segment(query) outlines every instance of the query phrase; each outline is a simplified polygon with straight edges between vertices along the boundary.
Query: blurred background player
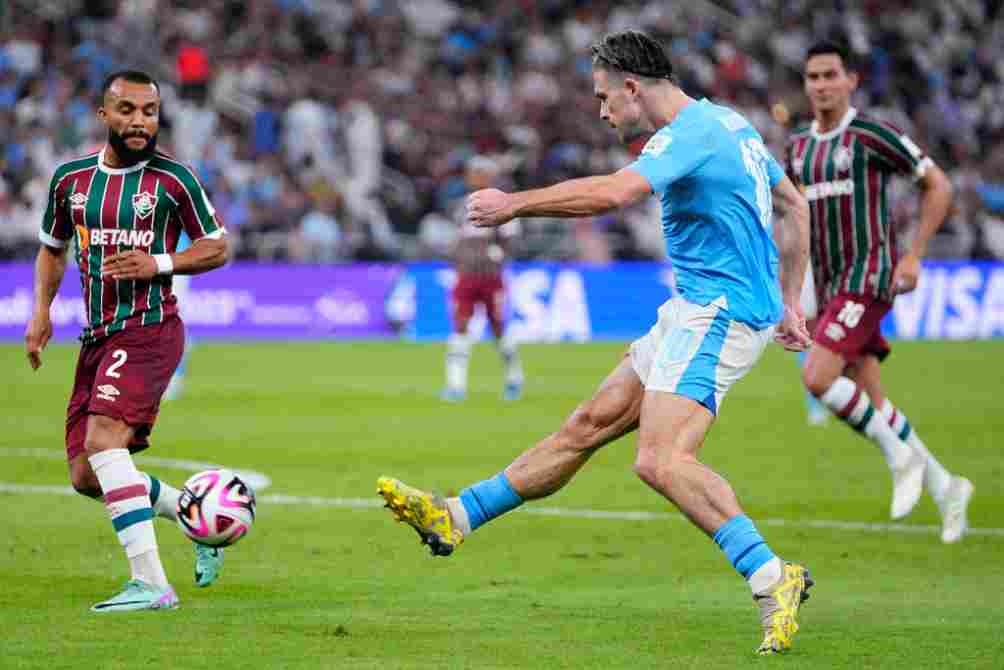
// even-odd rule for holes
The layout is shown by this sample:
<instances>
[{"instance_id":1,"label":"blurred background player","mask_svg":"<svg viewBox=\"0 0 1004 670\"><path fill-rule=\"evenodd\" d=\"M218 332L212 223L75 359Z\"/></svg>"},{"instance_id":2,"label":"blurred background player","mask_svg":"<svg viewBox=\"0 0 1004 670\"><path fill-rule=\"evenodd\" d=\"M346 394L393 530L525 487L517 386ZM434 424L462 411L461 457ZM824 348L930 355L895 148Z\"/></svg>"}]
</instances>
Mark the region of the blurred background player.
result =
<instances>
[{"instance_id":1,"label":"blurred background player","mask_svg":"<svg viewBox=\"0 0 1004 670\"><path fill-rule=\"evenodd\" d=\"M72 485L80 494L103 501L130 565L131 577L120 594L91 607L97 613L177 608L179 600L162 567L152 520L155 515L177 521L178 490L137 469L130 454L150 447L148 439L158 416L159 403L184 349L184 330L172 290L171 275L206 272L222 265L226 257L225 233L201 185L188 168L156 150L161 104L159 85L148 75L135 70L109 74L102 86L103 96L97 116L107 129L107 142L100 151L59 165L52 178L39 238L42 243L35 265L35 309L24 336L30 367L39 369L42 352L53 332L49 311L66 269L68 244L74 236L87 319L66 418L66 448ZM201 587L213 582L222 564L222 553L196 544L196 581ZM182 228L196 241L187 251L172 253Z\"/></svg>"},{"instance_id":2,"label":"blurred background player","mask_svg":"<svg viewBox=\"0 0 1004 670\"><path fill-rule=\"evenodd\" d=\"M461 401L466 397L469 363L474 338L469 327L475 309L479 304L483 307L504 367L504 400L517 400L521 395L524 376L515 341L505 331L505 290L503 267L512 240L519 232L519 221L512 221L501 228L476 228L466 221L463 200L454 209L454 217L459 227L451 256L456 272L456 283L452 291L453 317L453 333L448 337L446 359L446 386L440 397L448 401ZM496 185L499 169L496 161L484 156L475 156L468 161L465 171L465 181L469 193Z\"/></svg>"},{"instance_id":3,"label":"blurred background player","mask_svg":"<svg viewBox=\"0 0 1004 670\"><path fill-rule=\"evenodd\" d=\"M842 420L880 446L893 475L892 519L899 519L910 513L925 487L937 505L943 519L942 542L959 541L966 530L966 510L974 488L967 478L952 475L926 448L904 415L885 397L880 381L880 363L891 352L879 326L897 294L914 290L928 242L945 220L952 198L952 187L943 172L910 138L892 125L861 114L849 103L859 78L844 46L823 41L809 48L804 71L804 85L815 120L793 131L788 144L789 169L794 180L802 185L811 210L811 259L820 313L803 375L805 387ZM912 178L923 188L919 225L909 252L899 258L895 233L885 202L888 179L897 174Z\"/></svg>"},{"instance_id":4,"label":"blurred background player","mask_svg":"<svg viewBox=\"0 0 1004 670\"><path fill-rule=\"evenodd\" d=\"M192 346L192 336L187 334L181 360L174 372L163 396L163 400L176 400L180 398L184 390L185 376L189 357ZM172 279L172 289L178 304L179 313L183 316L184 307L187 303L191 281L191 275L175 275ZM191 245L191 241L187 234L182 232L176 247L176 252L184 251Z\"/></svg>"}]
</instances>

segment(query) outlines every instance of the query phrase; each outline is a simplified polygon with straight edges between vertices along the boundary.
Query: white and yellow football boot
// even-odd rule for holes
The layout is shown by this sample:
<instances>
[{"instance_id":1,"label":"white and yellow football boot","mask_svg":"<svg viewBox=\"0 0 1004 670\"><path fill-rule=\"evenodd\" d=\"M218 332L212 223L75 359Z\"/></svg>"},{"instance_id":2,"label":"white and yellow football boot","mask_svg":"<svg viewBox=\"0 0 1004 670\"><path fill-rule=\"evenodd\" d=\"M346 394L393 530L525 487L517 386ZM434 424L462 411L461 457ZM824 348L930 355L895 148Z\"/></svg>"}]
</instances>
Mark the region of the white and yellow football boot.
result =
<instances>
[{"instance_id":1,"label":"white and yellow football boot","mask_svg":"<svg viewBox=\"0 0 1004 670\"><path fill-rule=\"evenodd\" d=\"M434 556L449 556L463 540L463 534L454 524L444 499L407 485L400 481L389 477L380 477L377 482L378 486L377 492L383 499L397 521L409 524L420 536L423 544L427 544Z\"/></svg>"},{"instance_id":2,"label":"white and yellow football boot","mask_svg":"<svg viewBox=\"0 0 1004 670\"><path fill-rule=\"evenodd\" d=\"M754 600L759 609L761 622L764 632L764 638L757 650L759 655L766 655L784 652L791 648L793 638L798 629L797 617L800 606L809 597L808 590L814 583L805 567L792 563L785 563L781 578L773 586L762 592L754 595Z\"/></svg>"}]
</instances>

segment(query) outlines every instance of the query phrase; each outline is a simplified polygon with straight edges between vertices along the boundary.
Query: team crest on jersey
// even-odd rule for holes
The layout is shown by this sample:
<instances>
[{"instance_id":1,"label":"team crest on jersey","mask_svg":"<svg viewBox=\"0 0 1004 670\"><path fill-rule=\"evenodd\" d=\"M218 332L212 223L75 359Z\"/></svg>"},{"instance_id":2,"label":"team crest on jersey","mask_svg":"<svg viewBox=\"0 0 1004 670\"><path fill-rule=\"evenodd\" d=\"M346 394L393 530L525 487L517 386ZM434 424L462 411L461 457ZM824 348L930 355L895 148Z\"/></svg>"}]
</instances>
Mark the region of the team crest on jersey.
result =
<instances>
[{"instance_id":1,"label":"team crest on jersey","mask_svg":"<svg viewBox=\"0 0 1004 670\"><path fill-rule=\"evenodd\" d=\"M146 191L133 195L132 202L136 215L141 219L145 218L151 214L155 209L158 197Z\"/></svg>"},{"instance_id":2,"label":"team crest on jersey","mask_svg":"<svg viewBox=\"0 0 1004 670\"><path fill-rule=\"evenodd\" d=\"M77 192L68 197L71 210L84 209L88 199L85 193Z\"/></svg>"},{"instance_id":3,"label":"team crest on jersey","mask_svg":"<svg viewBox=\"0 0 1004 670\"><path fill-rule=\"evenodd\" d=\"M662 154L670 144L672 139L670 135L661 133L655 135L650 138L641 151L642 154L649 154L654 156L658 156Z\"/></svg>"},{"instance_id":4,"label":"team crest on jersey","mask_svg":"<svg viewBox=\"0 0 1004 670\"><path fill-rule=\"evenodd\" d=\"M852 161L852 153L847 147L841 146L834 151L833 161L834 165L838 172L846 172L850 169Z\"/></svg>"}]
</instances>

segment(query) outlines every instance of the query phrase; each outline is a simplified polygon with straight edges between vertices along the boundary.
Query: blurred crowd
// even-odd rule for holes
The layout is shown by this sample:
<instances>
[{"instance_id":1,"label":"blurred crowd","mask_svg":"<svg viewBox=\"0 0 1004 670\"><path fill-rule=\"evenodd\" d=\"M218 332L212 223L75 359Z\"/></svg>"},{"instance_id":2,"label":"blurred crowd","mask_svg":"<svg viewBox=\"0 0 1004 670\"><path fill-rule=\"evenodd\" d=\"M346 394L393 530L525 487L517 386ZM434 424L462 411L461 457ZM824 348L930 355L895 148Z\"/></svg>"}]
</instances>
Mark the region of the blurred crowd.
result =
<instances>
[{"instance_id":1,"label":"blurred crowd","mask_svg":"<svg viewBox=\"0 0 1004 670\"><path fill-rule=\"evenodd\" d=\"M632 159L599 117L590 77L589 45L609 31L640 27L667 45L685 91L728 103L748 115L780 158L789 126L808 117L799 75L805 51L815 38L846 39L862 67L863 81L854 104L904 128L949 172L958 189L954 212L930 249L937 256L1004 258L1004 9L994 0L820 2L807 0L537 0L263 0L202 2L181 0L10 0L0 3L0 259L33 256L50 176L56 163L98 147L106 138L94 114L102 77L122 67L146 70L162 82L163 116L159 145L196 168L244 259L318 262L443 258L452 246L472 164L490 165L499 188L543 186L565 178L616 170ZM602 261L661 257L664 253L655 200L627 211L570 223L544 219L525 221L513 252L518 258ZM906 230L915 222L918 198L906 183L896 185L895 219Z\"/></svg>"}]
</instances>

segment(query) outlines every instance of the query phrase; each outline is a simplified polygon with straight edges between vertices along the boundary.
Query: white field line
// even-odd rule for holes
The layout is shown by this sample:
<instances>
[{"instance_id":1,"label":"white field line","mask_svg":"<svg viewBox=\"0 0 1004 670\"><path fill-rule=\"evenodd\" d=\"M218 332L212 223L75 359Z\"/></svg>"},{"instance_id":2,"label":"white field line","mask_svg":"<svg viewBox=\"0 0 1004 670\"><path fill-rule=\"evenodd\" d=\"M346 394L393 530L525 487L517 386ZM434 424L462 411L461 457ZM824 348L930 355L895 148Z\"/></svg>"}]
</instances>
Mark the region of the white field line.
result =
<instances>
[{"instance_id":1,"label":"white field line","mask_svg":"<svg viewBox=\"0 0 1004 670\"><path fill-rule=\"evenodd\" d=\"M178 469L194 472L227 467L212 463L181 459L162 458L140 454L135 459L140 466L147 464L163 468ZM0 455L16 456L46 460L66 461L65 452L50 449L34 448L0 448ZM244 478L249 485L258 492L271 486L271 479L262 473L251 470L229 468Z\"/></svg>"},{"instance_id":2,"label":"white field line","mask_svg":"<svg viewBox=\"0 0 1004 670\"><path fill-rule=\"evenodd\" d=\"M819 529L871 533L939 534L940 526L811 519L796 520L768 518L755 520L757 524L763 526ZM683 516L676 513L635 510L603 510L534 506L521 508L522 512L539 516L607 520L638 521L686 521ZM349 498L289 495L277 493L258 495L258 501L266 504L340 508L347 509L372 509L382 507L382 502L374 498ZM76 496L75 490L68 486L36 485L0 482L0 493L58 495ZM210 463L180 459L172 459L140 455L136 458L139 463L194 472L221 467ZM48 449L12 448L0 448L0 454L50 460L65 460L65 452ZM262 473L241 469L233 469L245 478L254 489L259 492L271 486L271 479ZM966 533L977 536L1004 537L1004 528L969 528Z\"/></svg>"},{"instance_id":3,"label":"white field line","mask_svg":"<svg viewBox=\"0 0 1004 670\"><path fill-rule=\"evenodd\" d=\"M873 523L833 520L794 520L768 518L755 521L762 526L817 529L870 533L940 534L940 527L932 525L913 525L889 523ZM643 522L656 521L685 521L684 516L674 513L626 510L622 511L530 506L522 509L524 513L540 516L605 520L617 520ZM259 496L258 501L266 505L281 505L338 508L347 509L375 509L384 506L380 500L366 498L337 498L313 496L299 496L273 493ZM71 487L63 486L17 484L0 482L0 493L72 496L77 494ZM970 528L967 533L975 536L1004 537L1004 528Z\"/></svg>"}]
</instances>

